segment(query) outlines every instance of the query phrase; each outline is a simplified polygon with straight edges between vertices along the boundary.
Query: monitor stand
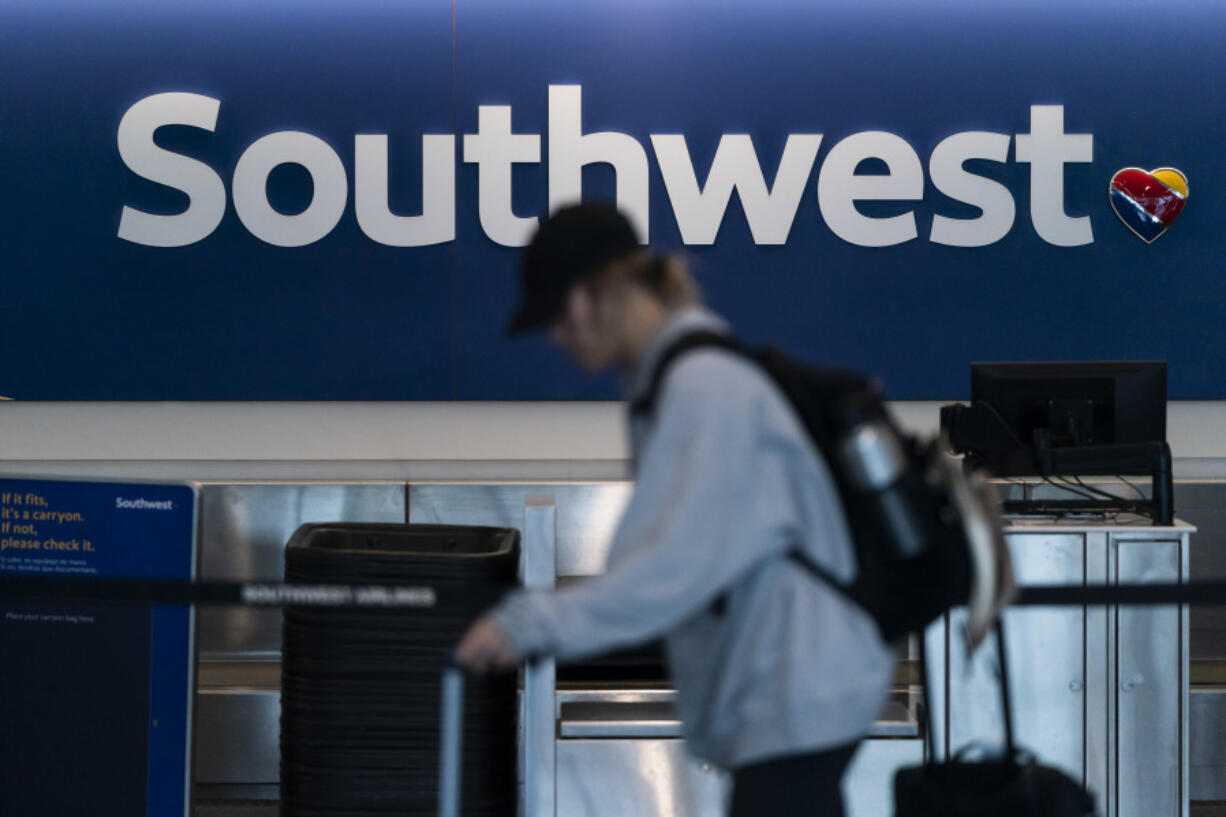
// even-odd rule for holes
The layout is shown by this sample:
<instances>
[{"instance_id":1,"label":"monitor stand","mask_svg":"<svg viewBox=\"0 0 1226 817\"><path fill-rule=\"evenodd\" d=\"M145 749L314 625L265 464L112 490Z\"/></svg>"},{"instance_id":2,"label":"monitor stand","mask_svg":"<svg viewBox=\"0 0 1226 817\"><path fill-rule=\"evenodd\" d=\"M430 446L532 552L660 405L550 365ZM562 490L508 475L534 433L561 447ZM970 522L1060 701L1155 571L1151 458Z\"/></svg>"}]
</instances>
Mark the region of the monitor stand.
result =
<instances>
[{"instance_id":1,"label":"monitor stand","mask_svg":"<svg viewBox=\"0 0 1226 817\"><path fill-rule=\"evenodd\" d=\"M1164 442L1066 447L1051 447L1039 438L1035 454L1041 472L1048 477L1127 475L1149 476L1152 481L1152 498L1148 500L1127 498L1094 500L1024 500L1004 502L1006 513L1102 513L1138 511L1151 517L1155 525L1172 525L1174 520L1172 460L1168 443Z\"/></svg>"}]
</instances>

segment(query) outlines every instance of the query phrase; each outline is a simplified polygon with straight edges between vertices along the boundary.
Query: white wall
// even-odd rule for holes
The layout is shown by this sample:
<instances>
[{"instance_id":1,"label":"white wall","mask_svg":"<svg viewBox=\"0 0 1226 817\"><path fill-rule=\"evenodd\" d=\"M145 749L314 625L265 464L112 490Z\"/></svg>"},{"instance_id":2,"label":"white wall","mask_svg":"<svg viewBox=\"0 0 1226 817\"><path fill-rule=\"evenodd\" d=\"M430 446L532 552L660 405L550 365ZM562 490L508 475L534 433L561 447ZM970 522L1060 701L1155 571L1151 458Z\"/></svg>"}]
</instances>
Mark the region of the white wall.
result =
<instances>
[{"instance_id":1,"label":"white wall","mask_svg":"<svg viewBox=\"0 0 1226 817\"><path fill-rule=\"evenodd\" d=\"M362 403L343 402L81 403L0 402L0 471L11 474L51 474L184 479L465 479L550 480L618 479L626 476L627 447L620 404L608 402ZM1226 402L1172 402L1168 414L1168 435L1176 460L1177 477L1226 477ZM903 424L929 433L937 428L939 402L901 402L893 405Z\"/></svg>"}]
</instances>

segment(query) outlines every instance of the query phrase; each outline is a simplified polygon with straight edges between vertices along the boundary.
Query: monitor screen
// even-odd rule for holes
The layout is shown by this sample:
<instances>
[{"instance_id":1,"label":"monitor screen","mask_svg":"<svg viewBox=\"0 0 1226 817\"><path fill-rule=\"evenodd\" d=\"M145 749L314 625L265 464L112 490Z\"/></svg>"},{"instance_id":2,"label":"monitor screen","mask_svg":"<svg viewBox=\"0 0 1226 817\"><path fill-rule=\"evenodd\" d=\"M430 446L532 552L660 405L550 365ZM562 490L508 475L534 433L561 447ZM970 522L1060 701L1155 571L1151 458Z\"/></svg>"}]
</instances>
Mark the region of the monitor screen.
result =
<instances>
[{"instance_id":1,"label":"monitor screen","mask_svg":"<svg viewBox=\"0 0 1226 817\"><path fill-rule=\"evenodd\" d=\"M971 407L988 406L1019 444L1016 450L986 456L989 466L999 475L1019 476L1033 474L1032 453L1041 441L1053 448L1156 442L1166 439L1166 363L1159 361L1119 362L972 363Z\"/></svg>"}]
</instances>

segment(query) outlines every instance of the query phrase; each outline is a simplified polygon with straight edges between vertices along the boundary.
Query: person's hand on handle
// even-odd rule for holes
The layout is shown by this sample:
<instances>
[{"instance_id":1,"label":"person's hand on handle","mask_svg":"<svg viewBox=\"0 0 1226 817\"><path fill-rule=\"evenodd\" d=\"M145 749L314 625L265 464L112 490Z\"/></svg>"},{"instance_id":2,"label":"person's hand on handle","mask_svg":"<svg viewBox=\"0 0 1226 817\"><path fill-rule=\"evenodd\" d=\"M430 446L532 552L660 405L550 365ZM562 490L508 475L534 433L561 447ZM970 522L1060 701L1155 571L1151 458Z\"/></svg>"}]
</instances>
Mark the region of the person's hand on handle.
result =
<instances>
[{"instance_id":1,"label":"person's hand on handle","mask_svg":"<svg viewBox=\"0 0 1226 817\"><path fill-rule=\"evenodd\" d=\"M463 637L456 651L456 663L470 674L481 676L496 670L509 670L518 665L521 659L510 639L502 629L490 617L482 617L471 626Z\"/></svg>"}]
</instances>

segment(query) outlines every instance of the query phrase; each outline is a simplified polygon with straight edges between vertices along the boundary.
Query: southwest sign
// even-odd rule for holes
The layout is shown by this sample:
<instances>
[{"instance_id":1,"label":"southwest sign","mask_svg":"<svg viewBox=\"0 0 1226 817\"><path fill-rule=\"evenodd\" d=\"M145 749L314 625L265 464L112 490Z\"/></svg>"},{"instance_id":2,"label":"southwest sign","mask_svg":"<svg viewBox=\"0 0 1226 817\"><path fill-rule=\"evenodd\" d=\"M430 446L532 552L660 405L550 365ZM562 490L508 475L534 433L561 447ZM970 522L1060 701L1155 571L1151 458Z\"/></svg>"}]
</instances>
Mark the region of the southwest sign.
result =
<instances>
[{"instance_id":1,"label":"southwest sign","mask_svg":"<svg viewBox=\"0 0 1226 817\"><path fill-rule=\"evenodd\" d=\"M478 212L485 235L502 246L523 246L535 230L538 218L518 216L512 208L512 167L542 162L542 134L514 130L512 105L481 105L476 133L421 135L422 207L420 214L398 215L388 207L388 133L355 134L352 171L356 219L363 233L374 242L395 247L422 247L456 240L456 155L479 169ZM1030 166L1030 221L1039 239L1056 246L1081 246L1095 240L1089 216L1068 216L1064 200L1064 165L1093 161L1093 134L1065 134L1063 105L1033 105L1028 133L965 131L949 135L933 148L926 165L933 185L951 199L980 209L978 218L954 218L937 213L925 238L935 244L977 248L999 242L1014 226L1017 204L1005 185L964 168L970 159L1002 163L1012 160ZM683 134L652 133L649 142L685 245L714 244L734 191L739 195L755 245L785 245L824 142L822 133L789 133L775 175L769 184L750 134L723 134L705 180L700 180ZM333 146L309 132L286 129L259 137L242 151L229 187L237 217L253 236L274 246L301 247L326 238L347 211L350 173ZM188 209L175 215L152 214L125 205L118 229L119 238L146 246L179 247L207 239L223 220L227 201L225 180L205 163L157 146L154 136L160 127L177 125L216 131L222 102L206 95L169 92L148 96L128 108L118 127L118 150L127 168L141 177L177 189L191 200ZM817 174L816 195L826 227L845 242L864 247L887 247L917 239L919 230L913 211L883 218L863 215L855 204L865 201L915 201L924 198L924 167L914 147L902 136L886 131L863 131L844 137L828 149ZM649 157L644 145L626 132L583 132L581 85L551 85L548 94L548 201L551 208L582 198L581 170L586 166L604 162L615 168L618 205L633 218L644 241L650 240ZM295 214L280 213L268 200L265 189L273 169L293 163L309 172L314 190L308 207ZM857 169L869 159L883 163L887 173L861 174Z\"/></svg>"},{"instance_id":2,"label":"southwest sign","mask_svg":"<svg viewBox=\"0 0 1226 817\"><path fill-rule=\"evenodd\" d=\"M684 256L707 300L749 343L778 345L801 359L876 373L893 400L964 399L971 360L1167 359L1171 400L1226 400L1226 283L1219 271L1226 244L1214 191L1226 189L1220 78L1226 74L1226 4L1181 0L1156 5L1044 0L732 0L715 4L685 0L413 0L183 0L173 3L42 0L0 3L0 74L8 79L0 106L0 395L18 400L353 400L357 401L606 400L620 396L616 374L592 380L541 338L507 339L502 330L517 296L521 246L544 213L577 197L619 202L653 250ZM1161 49L1161 70L1133 70L1120 82L1120 60L1141 60Z\"/></svg>"}]
</instances>

